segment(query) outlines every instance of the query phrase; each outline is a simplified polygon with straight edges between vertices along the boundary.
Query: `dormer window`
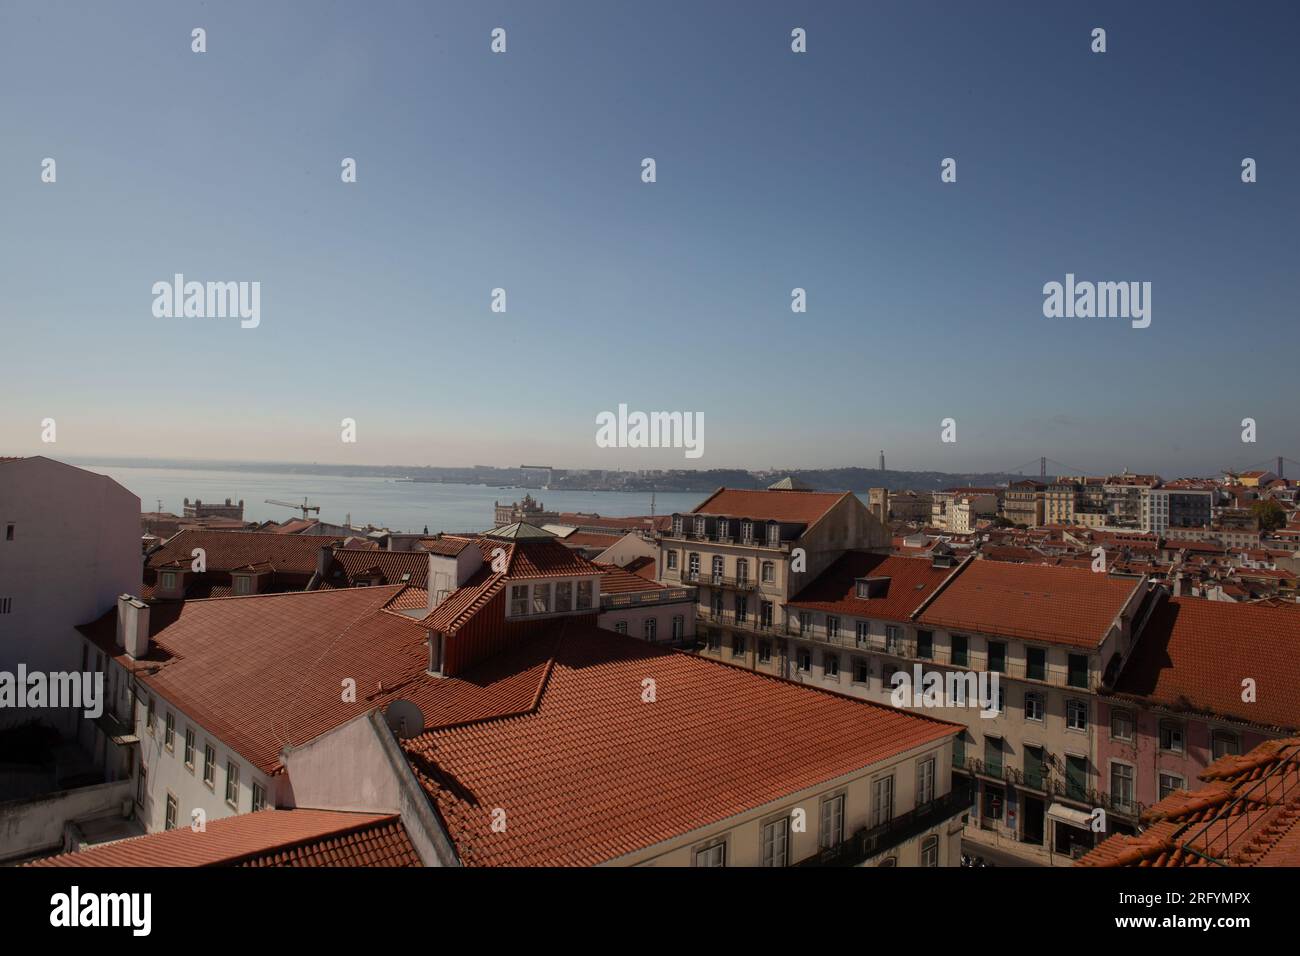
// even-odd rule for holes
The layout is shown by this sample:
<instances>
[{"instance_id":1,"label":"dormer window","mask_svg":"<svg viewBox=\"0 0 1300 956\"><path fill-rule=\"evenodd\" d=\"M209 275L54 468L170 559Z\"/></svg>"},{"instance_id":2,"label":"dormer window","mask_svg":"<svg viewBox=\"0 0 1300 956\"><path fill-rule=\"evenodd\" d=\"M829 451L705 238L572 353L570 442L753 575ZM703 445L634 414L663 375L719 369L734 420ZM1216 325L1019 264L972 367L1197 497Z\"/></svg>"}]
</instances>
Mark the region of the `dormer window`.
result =
<instances>
[{"instance_id":1,"label":"dormer window","mask_svg":"<svg viewBox=\"0 0 1300 956\"><path fill-rule=\"evenodd\" d=\"M580 610L592 608L593 603L593 598L594 582L591 580L577 581L577 597L576 608Z\"/></svg>"},{"instance_id":2,"label":"dormer window","mask_svg":"<svg viewBox=\"0 0 1300 956\"><path fill-rule=\"evenodd\" d=\"M527 614L529 605L528 585L515 585L511 587L510 616L521 616Z\"/></svg>"},{"instance_id":3,"label":"dormer window","mask_svg":"<svg viewBox=\"0 0 1300 956\"><path fill-rule=\"evenodd\" d=\"M175 589L176 583L176 577L175 573L169 572L164 572L161 577L163 581L161 581L163 589L170 591Z\"/></svg>"},{"instance_id":4,"label":"dormer window","mask_svg":"<svg viewBox=\"0 0 1300 956\"><path fill-rule=\"evenodd\" d=\"M683 517L679 515L674 515L672 521L672 531L674 536L682 536L684 529L684 521Z\"/></svg>"},{"instance_id":5,"label":"dormer window","mask_svg":"<svg viewBox=\"0 0 1300 956\"><path fill-rule=\"evenodd\" d=\"M706 533L706 521L704 517L700 516L695 518L694 523L694 534L698 536L703 537Z\"/></svg>"},{"instance_id":6,"label":"dormer window","mask_svg":"<svg viewBox=\"0 0 1300 956\"><path fill-rule=\"evenodd\" d=\"M772 523L768 525L768 531L767 535L769 547L778 547L780 543L780 525L776 523Z\"/></svg>"},{"instance_id":7,"label":"dormer window","mask_svg":"<svg viewBox=\"0 0 1300 956\"><path fill-rule=\"evenodd\" d=\"M745 520L741 522L741 534L742 542L746 544L753 544L754 524L751 520Z\"/></svg>"},{"instance_id":8,"label":"dormer window","mask_svg":"<svg viewBox=\"0 0 1300 956\"><path fill-rule=\"evenodd\" d=\"M716 527L716 539L723 542L729 538L729 521L726 519L718 519Z\"/></svg>"},{"instance_id":9,"label":"dormer window","mask_svg":"<svg viewBox=\"0 0 1300 956\"><path fill-rule=\"evenodd\" d=\"M246 595L251 593L251 578L246 575L239 575L234 578L234 593L238 595Z\"/></svg>"}]
</instances>

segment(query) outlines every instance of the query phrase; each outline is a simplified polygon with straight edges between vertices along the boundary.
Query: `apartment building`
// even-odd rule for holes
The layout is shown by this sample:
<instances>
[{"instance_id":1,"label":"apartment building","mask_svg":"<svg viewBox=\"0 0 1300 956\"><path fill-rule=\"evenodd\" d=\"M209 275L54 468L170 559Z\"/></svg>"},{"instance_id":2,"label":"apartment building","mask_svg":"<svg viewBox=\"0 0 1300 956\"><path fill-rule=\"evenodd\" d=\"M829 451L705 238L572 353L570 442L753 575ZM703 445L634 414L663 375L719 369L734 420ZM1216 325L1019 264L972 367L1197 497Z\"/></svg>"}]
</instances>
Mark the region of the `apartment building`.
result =
<instances>
[{"instance_id":1,"label":"apartment building","mask_svg":"<svg viewBox=\"0 0 1300 956\"><path fill-rule=\"evenodd\" d=\"M21 662L30 672L73 671L79 656L66 637L74 626L113 607L118 593L139 590L141 579L139 499L110 478L41 456L0 459L0 670L13 673ZM31 713L10 707L0 709L0 725L30 720ZM66 731L72 728L71 717L50 711L50 720Z\"/></svg>"},{"instance_id":2,"label":"apartment building","mask_svg":"<svg viewBox=\"0 0 1300 956\"><path fill-rule=\"evenodd\" d=\"M947 685L949 675L997 673L1001 695L985 717L972 699L966 706L924 708L967 727L953 748L957 771L975 799L968 838L989 840L1030 858L1062 863L1092 845L1089 816L1095 807L1113 807L1098 769L1094 729L1098 721L1097 695L1106 669L1129 652L1135 630L1146 610L1146 578L1109 576L1079 569L968 559L954 569L925 559L850 555L793 598L789 608L796 648L792 675L816 686L835 685L856 696L890 702L896 673L936 672Z\"/></svg>"},{"instance_id":3,"label":"apartment building","mask_svg":"<svg viewBox=\"0 0 1300 956\"><path fill-rule=\"evenodd\" d=\"M517 525L487 533L455 555L429 555L428 580L452 576L449 590L397 584L150 604L126 596L113 612L80 629L84 656L113 673L115 723L85 721L84 734L112 734L115 754L134 777L137 812L153 835L89 852L108 865L189 839L172 835L200 809L212 833L246 832L254 857L284 843L282 827L301 827L307 843L331 831L351 840L380 827L396 861L429 865L956 866L966 797L951 792L952 742L959 725L747 671L596 627L606 572L534 527ZM228 819L264 810L297 814L247 828ZM204 862L231 865L238 859L206 843Z\"/></svg>"},{"instance_id":4,"label":"apartment building","mask_svg":"<svg viewBox=\"0 0 1300 956\"><path fill-rule=\"evenodd\" d=\"M1041 482L1030 479L1010 483L1004 494L1002 516L1014 525L1034 528L1042 525L1044 521L1046 497L1046 486Z\"/></svg>"},{"instance_id":5,"label":"apartment building","mask_svg":"<svg viewBox=\"0 0 1300 956\"><path fill-rule=\"evenodd\" d=\"M996 517L999 509L1000 489L980 488L954 488L931 494L930 526L957 534L968 534L974 531L979 519Z\"/></svg>"},{"instance_id":6,"label":"apartment building","mask_svg":"<svg viewBox=\"0 0 1300 956\"><path fill-rule=\"evenodd\" d=\"M1265 741L1294 733L1300 726L1300 613L1295 609L1166 596L1162 590L1134 650L1110 685L1103 688L1098 700L1098 769L1115 800L1140 815L1172 793L1186 788L1220 757L1246 753Z\"/></svg>"},{"instance_id":7,"label":"apartment building","mask_svg":"<svg viewBox=\"0 0 1300 956\"><path fill-rule=\"evenodd\" d=\"M658 573L662 584L698 585L697 628L702 654L775 674L787 672L781 610L788 599L849 549L888 549L891 540L888 530L854 494L818 492L787 487L758 491L721 488L689 514L676 513L659 539Z\"/></svg>"},{"instance_id":8,"label":"apartment building","mask_svg":"<svg viewBox=\"0 0 1300 956\"><path fill-rule=\"evenodd\" d=\"M1077 481L1067 478L1060 478L1047 485L1043 493L1044 511L1044 523L1055 525L1074 525L1076 505L1080 492L1080 485Z\"/></svg>"},{"instance_id":9,"label":"apartment building","mask_svg":"<svg viewBox=\"0 0 1300 956\"><path fill-rule=\"evenodd\" d=\"M1163 535L1171 528L1201 528L1210 524L1213 508L1214 492L1208 489L1184 488L1171 486L1141 488L1141 527L1143 531Z\"/></svg>"}]
</instances>

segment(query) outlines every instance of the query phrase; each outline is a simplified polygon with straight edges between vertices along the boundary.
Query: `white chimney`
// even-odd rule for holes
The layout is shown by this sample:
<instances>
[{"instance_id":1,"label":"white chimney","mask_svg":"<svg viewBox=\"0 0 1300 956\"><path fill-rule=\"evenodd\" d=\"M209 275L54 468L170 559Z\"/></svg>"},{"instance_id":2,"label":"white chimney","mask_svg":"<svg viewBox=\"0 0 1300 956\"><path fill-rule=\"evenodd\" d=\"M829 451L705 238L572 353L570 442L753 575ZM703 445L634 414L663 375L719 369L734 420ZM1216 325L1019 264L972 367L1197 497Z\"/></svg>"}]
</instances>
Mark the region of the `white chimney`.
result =
<instances>
[{"instance_id":1,"label":"white chimney","mask_svg":"<svg viewBox=\"0 0 1300 956\"><path fill-rule=\"evenodd\" d=\"M119 624L125 643L125 651L132 659L140 659L147 655L149 648L149 627L150 609L148 605L136 598L130 598L123 604L119 604Z\"/></svg>"},{"instance_id":2,"label":"white chimney","mask_svg":"<svg viewBox=\"0 0 1300 956\"><path fill-rule=\"evenodd\" d=\"M133 599L130 594L120 594L117 599L116 627L115 642L117 647L124 649L126 645L125 636L126 607Z\"/></svg>"}]
</instances>

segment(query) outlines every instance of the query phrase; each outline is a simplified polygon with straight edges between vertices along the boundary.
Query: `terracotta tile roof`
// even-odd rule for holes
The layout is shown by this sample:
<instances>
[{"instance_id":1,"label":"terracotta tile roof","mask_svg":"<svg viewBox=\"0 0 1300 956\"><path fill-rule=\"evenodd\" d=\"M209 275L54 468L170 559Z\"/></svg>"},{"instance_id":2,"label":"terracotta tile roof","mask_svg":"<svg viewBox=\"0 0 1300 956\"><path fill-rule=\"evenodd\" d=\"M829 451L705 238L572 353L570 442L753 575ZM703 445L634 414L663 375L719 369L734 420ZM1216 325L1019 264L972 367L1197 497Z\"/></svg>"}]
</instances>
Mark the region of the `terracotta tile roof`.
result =
<instances>
[{"instance_id":1,"label":"terracotta tile roof","mask_svg":"<svg viewBox=\"0 0 1300 956\"><path fill-rule=\"evenodd\" d=\"M408 583L417 588L425 588L429 558L425 552L396 552L338 548L333 551L332 561L320 584L320 588L351 587L358 578L368 578L378 575L384 584Z\"/></svg>"},{"instance_id":2,"label":"terracotta tile roof","mask_svg":"<svg viewBox=\"0 0 1300 956\"><path fill-rule=\"evenodd\" d=\"M447 535L442 535L436 538L422 538L418 543L418 548L422 551L448 556L458 556L466 547L475 542L473 538Z\"/></svg>"},{"instance_id":3,"label":"terracotta tile roof","mask_svg":"<svg viewBox=\"0 0 1300 956\"><path fill-rule=\"evenodd\" d=\"M728 489L724 487L719 489L690 513L806 524L812 525L849 494L806 491Z\"/></svg>"},{"instance_id":4,"label":"terracotta tile roof","mask_svg":"<svg viewBox=\"0 0 1300 956\"><path fill-rule=\"evenodd\" d=\"M231 598L152 606L149 625L154 644L146 658L134 662L115 647L116 609L79 630L122 665L134 670L140 682L265 773L278 772L284 746L297 746L368 711L402 698L419 706L428 726L440 726L516 712L533 700L543 671L535 650L522 650L470 668L461 677L432 677L427 674L428 652L423 624L386 608L402 590L399 585ZM356 703L342 702L340 688L348 677L356 681Z\"/></svg>"},{"instance_id":5,"label":"terracotta tile roof","mask_svg":"<svg viewBox=\"0 0 1300 956\"><path fill-rule=\"evenodd\" d=\"M619 593L660 590L664 586L642 577L616 565L610 564L598 564L604 571L601 580L601 593Z\"/></svg>"},{"instance_id":6,"label":"terracotta tile roof","mask_svg":"<svg viewBox=\"0 0 1300 956\"><path fill-rule=\"evenodd\" d=\"M454 591L430 614L421 621L421 626L450 635L464 625L483 607L505 588L507 575L491 571L491 564L484 564L462 586Z\"/></svg>"},{"instance_id":7,"label":"terracotta tile roof","mask_svg":"<svg viewBox=\"0 0 1300 956\"><path fill-rule=\"evenodd\" d=\"M792 598L789 605L797 608L899 621L906 621L924 601L933 595L944 580L954 573L955 568L934 568L929 558L891 556L855 551L849 551L839 558L824 572ZM889 578L878 597L860 598L856 592L856 580L863 577Z\"/></svg>"},{"instance_id":8,"label":"terracotta tile roof","mask_svg":"<svg viewBox=\"0 0 1300 956\"><path fill-rule=\"evenodd\" d=\"M207 571L226 571L252 564L267 563L277 571L310 574L315 573L320 549L338 539L325 535L285 535L261 532L210 530L181 530L148 558L148 567L155 570L169 564L189 567L193 559L191 553L194 548L203 548L206 553Z\"/></svg>"},{"instance_id":9,"label":"terracotta tile roof","mask_svg":"<svg viewBox=\"0 0 1300 956\"><path fill-rule=\"evenodd\" d=\"M271 533L280 534L299 534L320 524L318 519L303 519L291 519L273 528L266 529Z\"/></svg>"},{"instance_id":10,"label":"terracotta tile roof","mask_svg":"<svg viewBox=\"0 0 1300 956\"><path fill-rule=\"evenodd\" d=\"M575 513L561 512L556 523L586 529L603 528L622 533L633 530L665 530L671 525L671 516L650 516L646 515L619 517L602 516L594 513Z\"/></svg>"},{"instance_id":11,"label":"terracotta tile roof","mask_svg":"<svg viewBox=\"0 0 1300 956\"><path fill-rule=\"evenodd\" d=\"M634 559L625 566L625 570L642 577L647 580L657 582L657 563L655 558L647 556L639 557Z\"/></svg>"},{"instance_id":12,"label":"terracotta tile roof","mask_svg":"<svg viewBox=\"0 0 1300 956\"><path fill-rule=\"evenodd\" d=\"M1095 649L1107 635L1112 622L1136 590L1146 585L1140 580L1117 578L1079 568L977 560L969 562L917 619L923 625L963 631L1027 638L1084 649Z\"/></svg>"},{"instance_id":13,"label":"terracotta tile roof","mask_svg":"<svg viewBox=\"0 0 1300 956\"><path fill-rule=\"evenodd\" d=\"M1221 757L1199 775L1207 785L1195 791L1177 790L1143 813L1144 831L1134 836L1119 834L1109 837L1077 862L1078 867L1143 867L1300 866L1300 738L1267 741L1245 755Z\"/></svg>"},{"instance_id":14,"label":"terracotta tile roof","mask_svg":"<svg viewBox=\"0 0 1300 956\"><path fill-rule=\"evenodd\" d=\"M89 848L81 852L56 855L26 864L43 867L131 867L142 866L187 867L231 866L248 867L410 867L422 865L398 816L389 814L373 814L307 809L263 810L209 821L204 831L195 832L188 826Z\"/></svg>"},{"instance_id":15,"label":"terracotta tile roof","mask_svg":"<svg viewBox=\"0 0 1300 956\"><path fill-rule=\"evenodd\" d=\"M1300 728L1300 615L1286 608L1176 597L1163 600L1152 612L1114 686L1113 693L1175 709L1222 716L1270 727ZM1242 680L1248 676L1256 681L1257 699L1252 703L1242 702Z\"/></svg>"},{"instance_id":16,"label":"terracotta tile roof","mask_svg":"<svg viewBox=\"0 0 1300 956\"><path fill-rule=\"evenodd\" d=\"M617 542L622 535L615 535L578 531L574 531L561 539L565 546L581 548L598 548L602 550Z\"/></svg>"},{"instance_id":17,"label":"terracotta tile roof","mask_svg":"<svg viewBox=\"0 0 1300 956\"><path fill-rule=\"evenodd\" d=\"M465 865L590 865L610 860L868 766L915 747L938 742L960 730L958 725L766 676L576 623L564 629L536 705L525 715L426 733L402 742L415 773L437 807ZM642 681L649 676L658 683L657 701L642 703ZM506 810L506 830L495 833L490 825L495 808Z\"/></svg>"}]
</instances>

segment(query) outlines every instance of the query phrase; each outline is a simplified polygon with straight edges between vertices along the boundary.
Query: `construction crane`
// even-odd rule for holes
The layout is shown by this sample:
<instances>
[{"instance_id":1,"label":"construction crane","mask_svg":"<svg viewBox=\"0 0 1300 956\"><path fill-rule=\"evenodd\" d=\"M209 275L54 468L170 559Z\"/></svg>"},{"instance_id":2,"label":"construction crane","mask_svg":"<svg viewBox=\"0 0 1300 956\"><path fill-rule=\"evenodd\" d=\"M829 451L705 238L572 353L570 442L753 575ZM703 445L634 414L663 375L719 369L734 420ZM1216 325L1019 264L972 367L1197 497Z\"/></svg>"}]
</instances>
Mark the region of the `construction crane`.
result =
<instances>
[{"instance_id":1,"label":"construction crane","mask_svg":"<svg viewBox=\"0 0 1300 956\"><path fill-rule=\"evenodd\" d=\"M306 520L309 512L315 512L319 515L320 507L315 505L309 505L307 497L304 496L302 505L273 499L265 499L265 503L267 503L296 509L301 511L303 520Z\"/></svg>"}]
</instances>

